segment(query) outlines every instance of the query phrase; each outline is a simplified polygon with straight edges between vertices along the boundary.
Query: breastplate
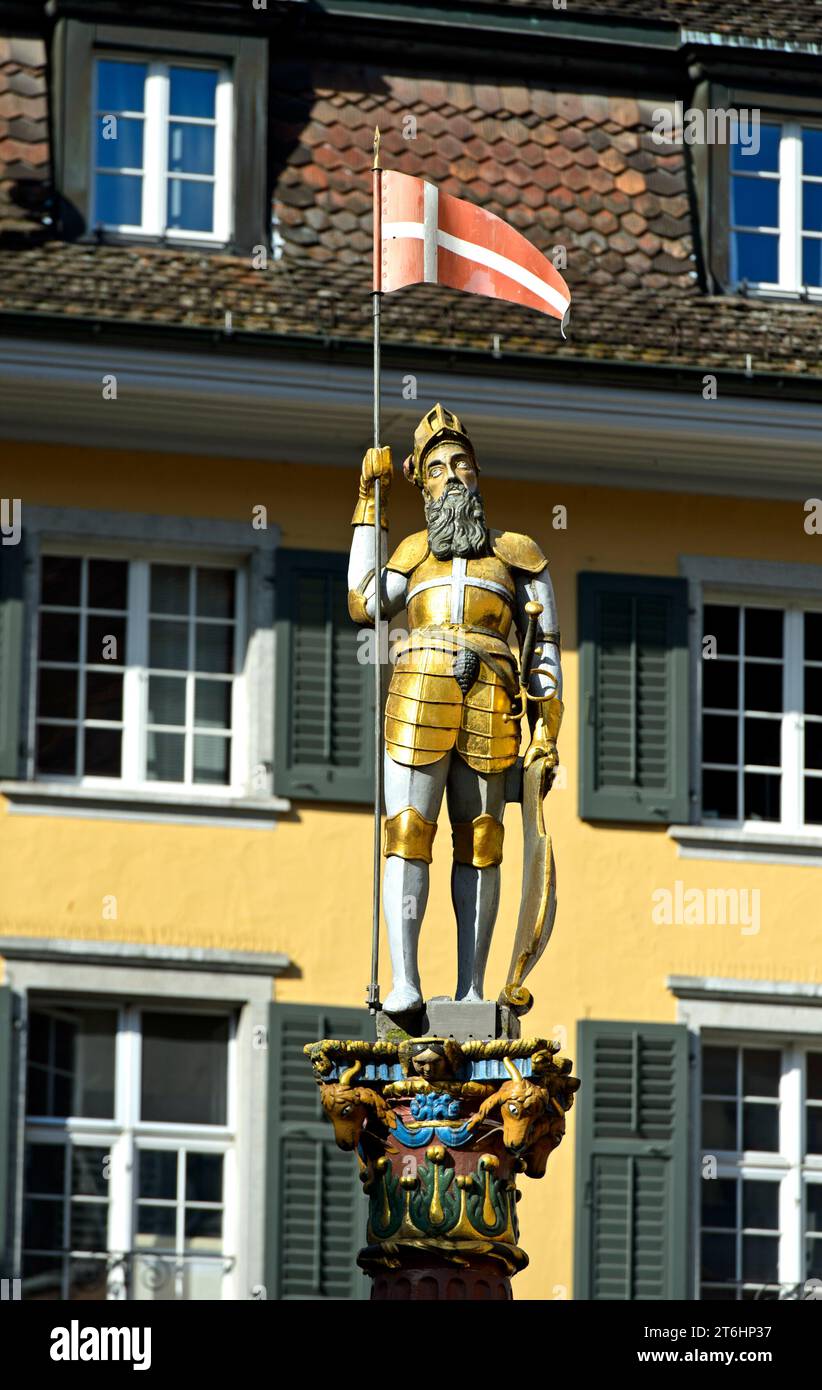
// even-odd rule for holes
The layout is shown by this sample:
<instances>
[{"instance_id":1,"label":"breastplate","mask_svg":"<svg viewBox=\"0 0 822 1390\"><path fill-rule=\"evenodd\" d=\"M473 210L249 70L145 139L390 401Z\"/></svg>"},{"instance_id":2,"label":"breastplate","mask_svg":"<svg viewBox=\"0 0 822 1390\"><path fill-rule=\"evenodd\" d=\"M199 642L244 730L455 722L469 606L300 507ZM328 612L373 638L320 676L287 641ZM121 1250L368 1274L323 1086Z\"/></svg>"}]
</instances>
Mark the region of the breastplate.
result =
<instances>
[{"instance_id":1,"label":"breastplate","mask_svg":"<svg viewBox=\"0 0 822 1390\"><path fill-rule=\"evenodd\" d=\"M410 629L432 626L455 625L481 629L507 640L513 617L515 598L514 582L508 567L494 556L474 559L439 560L429 554L423 562L412 571L408 583L407 609Z\"/></svg>"}]
</instances>

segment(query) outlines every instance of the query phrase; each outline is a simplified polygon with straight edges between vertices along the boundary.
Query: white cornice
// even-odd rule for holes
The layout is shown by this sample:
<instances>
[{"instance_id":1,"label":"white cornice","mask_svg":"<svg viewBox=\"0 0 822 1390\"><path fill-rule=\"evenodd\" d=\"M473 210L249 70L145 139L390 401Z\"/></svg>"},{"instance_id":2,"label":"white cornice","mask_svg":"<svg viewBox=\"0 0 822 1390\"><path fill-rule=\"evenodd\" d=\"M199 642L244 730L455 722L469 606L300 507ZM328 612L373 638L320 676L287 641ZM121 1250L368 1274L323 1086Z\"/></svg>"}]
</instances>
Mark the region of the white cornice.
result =
<instances>
[{"instance_id":1,"label":"white cornice","mask_svg":"<svg viewBox=\"0 0 822 1390\"><path fill-rule=\"evenodd\" d=\"M706 402L696 384L692 393L553 382L549 362L543 379L526 381L432 370L416 377L416 400L404 399L410 380L394 370L383 373L383 437L403 458L419 415L428 403L441 398L466 418L485 474L640 489L804 499L822 493L819 447L822 404L726 396ZM66 344L0 338L0 438L18 440L351 466L371 441L371 378L368 368L223 354L167 353L127 347ZM103 400L103 377L117 378L117 400Z\"/></svg>"}]
</instances>

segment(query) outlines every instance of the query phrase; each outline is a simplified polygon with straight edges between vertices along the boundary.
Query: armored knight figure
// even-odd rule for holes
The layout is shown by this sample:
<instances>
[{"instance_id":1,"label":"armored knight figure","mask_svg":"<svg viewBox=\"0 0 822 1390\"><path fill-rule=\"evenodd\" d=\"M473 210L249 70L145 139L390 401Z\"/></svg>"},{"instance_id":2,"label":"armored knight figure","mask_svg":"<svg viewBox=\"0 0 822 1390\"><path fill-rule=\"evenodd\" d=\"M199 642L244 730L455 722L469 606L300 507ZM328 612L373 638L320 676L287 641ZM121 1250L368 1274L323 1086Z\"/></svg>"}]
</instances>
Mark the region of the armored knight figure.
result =
<instances>
[{"instance_id":1,"label":"armored knight figure","mask_svg":"<svg viewBox=\"0 0 822 1390\"><path fill-rule=\"evenodd\" d=\"M553 589L545 557L536 543L526 535L488 529L478 485L479 467L467 432L458 417L438 404L424 416L415 432L413 452L403 464L404 475L422 491L427 527L403 540L386 562L387 502L392 476L390 449L369 449L363 462L348 573L350 615L357 624L372 625L375 617L374 526L374 478L381 479L381 616L388 619L406 609L408 634L397 646L385 713L385 760L384 903L394 984L382 1007L389 1013L406 1013L423 1007L417 960L419 934L427 902L429 868L442 798L445 791L453 839L452 898L457 921L458 969L455 1000L482 1001L486 964L499 901L506 774L518 760L521 715L526 712L532 734L522 765L527 770L541 759L540 799L551 783L557 763L556 741L562 717L560 643ZM508 639L513 624L526 670L520 672Z\"/></svg>"}]
</instances>

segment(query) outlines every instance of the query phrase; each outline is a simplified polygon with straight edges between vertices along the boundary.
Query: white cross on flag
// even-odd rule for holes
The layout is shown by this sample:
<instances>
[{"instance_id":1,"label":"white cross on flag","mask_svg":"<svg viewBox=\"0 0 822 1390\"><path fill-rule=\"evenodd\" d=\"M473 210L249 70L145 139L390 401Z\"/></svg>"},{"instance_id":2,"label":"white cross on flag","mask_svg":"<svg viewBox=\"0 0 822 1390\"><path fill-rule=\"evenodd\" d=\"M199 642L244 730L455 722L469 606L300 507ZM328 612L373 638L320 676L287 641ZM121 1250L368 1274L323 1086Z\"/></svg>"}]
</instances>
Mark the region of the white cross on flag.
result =
<instances>
[{"instance_id":1,"label":"white cross on flag","mask_svg":"<svg viewBox=\"0 0 822 1390\"><path fill-rule=\"evenodd\" d=\"M570 306L570 290L552 263L521 234L495 215L478 206L439 191L435 184L387 169L381 173L380 207L375 209L376 244L375 288L386 293L411 284L427 282L518 303L563 320Z\"/></svg>"}]
</instances>

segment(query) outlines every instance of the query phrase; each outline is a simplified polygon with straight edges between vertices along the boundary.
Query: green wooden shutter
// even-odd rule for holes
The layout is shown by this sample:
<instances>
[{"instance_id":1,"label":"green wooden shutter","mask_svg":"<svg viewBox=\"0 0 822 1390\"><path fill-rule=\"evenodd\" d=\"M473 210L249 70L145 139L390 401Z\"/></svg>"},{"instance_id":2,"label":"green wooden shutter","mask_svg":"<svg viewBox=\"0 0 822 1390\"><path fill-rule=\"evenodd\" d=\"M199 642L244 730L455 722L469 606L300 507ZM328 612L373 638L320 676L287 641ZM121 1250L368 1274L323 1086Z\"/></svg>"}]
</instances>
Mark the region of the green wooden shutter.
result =
<instances>
[{"instance_id":1,"label":"green wooden shutter","mask_svg":"<svg viewBox=\"0 0 822 1390\"><path fill-rule=\"evenodd\" d=\"M575 1072L583 1082L577 1100L575 1298L592 1300L667 1300L688 1298L688 1035L685 1026L585 1020L579 1024Z\"/></svg>"},{"instance_id":2,"label":"green wooden shutter","mask_svg":"<svg viewBox=\"0 0 822 1390\"><path fill-rule=\"evenodd\" d=\"M13 1005L12 990L7 986L0 988L0 1277L12 1278L12 1258L13 1206L12 1175L14 1170L13 1153L15 1125L12 1082L13 1072Z\"/></svg>"},{"instance_id":3,"label":"green wooden shutter","mask_svg":"<svg viewBox=\"0 0 822 1390\"><path fill-rule=\"evenodd\" d=\"M23 606L23 539L15 546L0 545L0 777L13 779L19 775L20 716L22 687Z\"/></svg>"},{"instance_id":4,"label":"green wooden shutter","mask_svg":"<svg viewBox=\"0 0 822 1390\"><path fill-rule=\"evenodd\" d=\"M266 1274L267 1298L281 1300L368 1299L371 1283L354 1262L365 1241L367 1205L359 1178L356 1154L337 1149L331 1125L323 1116L312 1068L302 1049L304 1044L326 1038L374 1039L374 1023L367 1010L273 1003L270 1010L269 1049Z\"/></svg>"},{"instance_id":5,"label":"green wooden shutter","mask_svg":"<svg viewBox=\"0 0 822 1390\"><path fill-rule=\"evenodd\" d=\"M683 579L586 572L579 575L580 652L580 814L581 818L669 824L689 820L687 583Z\"/></svg>"},{"instance_id":6,"label":"green wooden shutter","mask_svg":"<svg viewBox=\"0 0 822 1390\"><path fill-rule=\"evenodd\" d=\"M357 660L362 647L347 608L347 557L336 553L281 550L276 559L276 683L274 788L278 794L294 798L362 802L374 799L374 737L373 664Z\"/></svg>"}]
</instances>

